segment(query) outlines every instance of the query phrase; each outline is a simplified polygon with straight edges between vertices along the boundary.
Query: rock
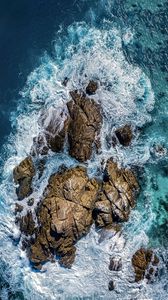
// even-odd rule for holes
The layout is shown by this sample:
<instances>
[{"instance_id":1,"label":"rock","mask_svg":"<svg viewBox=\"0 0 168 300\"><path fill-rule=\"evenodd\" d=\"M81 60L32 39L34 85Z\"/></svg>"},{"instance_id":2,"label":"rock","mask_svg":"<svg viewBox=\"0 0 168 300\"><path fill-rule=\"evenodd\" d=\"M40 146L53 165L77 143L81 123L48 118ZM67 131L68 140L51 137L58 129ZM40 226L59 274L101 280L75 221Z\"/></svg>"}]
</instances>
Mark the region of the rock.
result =
<instances>
[{"instance_id":1,"label":"rock","mask_svg":"<svg viewBox=\"0 0 168 300\"><path fill-rule=\"evenodd\" d=\"M130 125L125 125L125 126L120 128L115 131L115 134L117 138L121 145L125 146L129 146L131 142L133 137L132 130Z\"/></svg>"},{"instance_id":2,"label":"rock","mask_svg":"<svg viewBox=\"0 0 168 300\"><path fill-rule=\"evenodd\" d=\"M95 94L95 93L98 88L98 83L92 80L91 80L86 88L86 92L88 95L92 95Z\"/></svg>"},{"instance_id":3,"label":"rock","mask_svg":"<svg viewBox=\"0 0 168 300\"><path fill-rule=\"evenodd\" d=\"M31 211L28 211L26 215L20 218L19 222L20 226L20 228L21 232L25 234L26 236L30 235L34 235L33 234L35 231L35 224L32 213Z\"/></svg>"},{"instance_id":4,"label":"rock","mask_svg":"<svg viewBox=\"0 0 168 300\"><path fill-rule=\"evenodd\" d=\"M66 137L69 122L68 111L66 105L62 110L58 110L51 108L44 112L40 117L39 121L41 129L41 130L40 134L36 137L34 138L32 150L32 155L45 155L47 154L49 149L50 149L54 152L59 152L63 150L65 139L65 135Z\"/></svg>"},{"instance_id":5,"label":"rock","mask_svg":"<svg viewBox=\"0 0 168 300\"><path fill-rule=\"evenodd\" d=\"M158 265L159 261L158 257L154 254L152 250L141 248L133 255L132 260L132 264L134 269L135 275L135 281L137 282L145 278L149 280L150 280L152 275L156 274L157 270L152 267L151 266L151 265L156 266Z\"/></svg>"},{"instance_id":6,"label":"rock","mask_svg":"<svg viewBox=\"0 0 168 300\"><path fill-rule=\"evenodd\" d=\"M120 232L121 228L120 224L117 224L113 223L112 225L108 226L107 226L103 228L99 231L100 236L98 242L100 243L104 241L105 240L113 238L116 234Z\"/></svg>"},{"instance_id":7,"label":"rock","mask_svg":"<svg viewBox=\"0 0 168 300\"><path fill-rule=\"evenodd\" d=\"M110 280L108 286L109 291L115 290L113 289L115 288L113 280Z\"/></svg>"},{"instance_id":8,"label":"rock","mask_svg":"<svg viewBox=\"0 0 168 300\"><path fill-rule=\"evenodd\" d=\"M38 264L42 264L51 258L51 254L57 254L60 258L60 264L66 267L70 268L75 258L75 250L76 252L75 243L88 232L93 221L92 218L92 212L96 199L99 188L99 186L95 179L89 179L87 175L85 167L77 167L75 168L61 171L51 176L49 180L48 185L44 193L44 197L37 211L37 217L39 225L38 231L34 243L30 246L29 255L30 261L37 266Z\"/></svg>"},{"instance_id":9,"label":"rock","mask_svg":"<svg viewBox=\"0 0 168 300\"><path fill-rule=\"evenodd\" d=\"M34 198L30 198L30 200L29 198L27 202L28 206L33 206L34 202Z\"/></svg>"},{"instance_id":10,"label":"rock","mask_svg":"<svg viewBox=\"0 0 168 300\"><path fill-rule=\"evenodd\" d=\"M109 270L112 271L120 271L122 268L122 262L121 258L118 259L113 257L110 259Z\"/></svg>"},{"instance_id":11,"label":"rock","mask_svg":"<svg viewBox=\"0 0 168 300\"><path fill-rule=\"evenodd\" d=\"M90 158L92 153L93 147L99 144L98 139L98 134L99 136L102 121L101 110L99 105L95 103L95 101L87 98L82 94L74 91L70 93L73 100L67 104L69 110L70 118L69 126L68 130L69 152L71 156L82 162L86 161Z\"/></svg>"},{"instance_id":12,"label":"rock","mask_svg":"<svg viewBox=\"0 0 168 300\"><path fill-rule=\"evenodd\" d=\"M24 207L21 205L17 203L15 205L15 213L16 215L19 211L19 213L23 211Z\"/></svg>"},{"instance_id":13,"label":"rock","mask_svg":"<svg viewBox=\"0 0 168 300\"><path fill-rule=\"evenodd\" d=\"M35 174L35 170L32 159L29 155L29 157L25 158L18 166L14 168L13 173L14 180L15 184L18 184L19 186L20 187L16 188L16 192L19 200L23 200L24 198L29 196L32 192L32 180Z\"/></svg>"},{"instance_id":14,"label":"rock","mask_svg":"<svg viewBox=\"0 0 168 300\"><path fill-rule=\"evenodd\" d=\"M116 163L110 158L107 162L104 174L104 179L102 185L102 189L98 196L98 197L93 214L95 222L98 227L102 227L110 225L115 221L116 222L127 221L131 210L135 204L135 200L136 192L138 191L139 187L137 180L135 176L132 171L125 169L119 169Z\"/></svg>"}]
</instances>

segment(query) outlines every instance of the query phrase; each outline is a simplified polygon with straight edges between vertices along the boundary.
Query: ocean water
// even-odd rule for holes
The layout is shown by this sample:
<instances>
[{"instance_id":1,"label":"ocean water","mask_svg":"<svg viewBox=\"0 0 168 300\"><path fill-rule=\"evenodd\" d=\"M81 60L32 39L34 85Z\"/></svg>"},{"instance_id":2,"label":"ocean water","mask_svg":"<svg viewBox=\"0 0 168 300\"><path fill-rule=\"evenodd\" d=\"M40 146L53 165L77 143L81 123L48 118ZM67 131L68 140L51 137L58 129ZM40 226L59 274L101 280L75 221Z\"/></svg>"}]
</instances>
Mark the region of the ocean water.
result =
<instances>
[{"instance_id":1,"label":"ocean water","mask_svg":"<svg viewBox=\"0 0 168 300\"><path fill-rule=\"evenodd\" d=\"M0 195L0 299L54 300L61 299L122 299L127 300L138 299L166 300L168 292L167 260L168 232L168 194L167 189L168 181L167 100L167 78L168 60L167 55L168 38L166 24L167 20L168 2L164 1L144 1L99 0L95 1L74 1L70 4L62 1L55 6L54 1L39 1L34 14L34 8L32 3L28 4L22 3L24 9L29 11L26 21L33 14L35 23L29 21L32 26L34 37L26 43L26 47L32 51L30 44L35 40L37 44L31 63L29 57L27 63L23 64L21 82L15 78L16 93L11 106L7 113L10 118L10 129L1 134L8 136L2 147L1 154L2 161ZM102 145L101 154L94 153L88 164L88 175L93 176L99 176L99 167L102 161L112 156L121 166L135 169L138 173L141 190L135 209L131 213L129 221L124 225L121 233L113 237L107 236L104 240L93 227L88 235L77 243L77 257L71 270L61 268L58 263L53 264L49 263L45 264L42 272L33 272L25 254L21 249L20 232L15 224L14 205L17 199L13 185L12 170L30 151L33 139L41 130L38 121L41 111L48 110L48 119L56 111L59 117L62 111L66 116L65 104L69 101L69 91L86 86L90 78L98 80L100 84L98 91L94 97L95 101L101 104L103 111L104 121L100 136ZM131 266L131 256L141 246L154 248L160 259L160 267L158 276L151 285L144 281L137 284L133 282L134 276ZM49 154L44 174L38 183L34 181L34 191L35 205L37 204L51 174L57 171L62 162L69 167L79 164L74 159L70 158L65 150L62 154ZM126 149L120 146L114 149L107 141L107 137L118 127L126 123L131 123L134 129L134 138L131 146ZM110 255L121 257L123 262L123 270L112 274L108 269ZM110 279L115 280L115 291L109 292L108 283ZM66 88L61 84L66 76L69 80ZM41 31L48 25L44 32L48 37L42 38ZM39 7L39 23L35 21ZM19 54L26 48L21 46ZM162 146L162 151L158 152L158 146ZM21 1L17 1L16 7L20 5ZM12 76L19 72L17 68ZM18 16L23 11L19 8ZM25 202L24 214L27 208Z\"/></svg>"}]
</instances>

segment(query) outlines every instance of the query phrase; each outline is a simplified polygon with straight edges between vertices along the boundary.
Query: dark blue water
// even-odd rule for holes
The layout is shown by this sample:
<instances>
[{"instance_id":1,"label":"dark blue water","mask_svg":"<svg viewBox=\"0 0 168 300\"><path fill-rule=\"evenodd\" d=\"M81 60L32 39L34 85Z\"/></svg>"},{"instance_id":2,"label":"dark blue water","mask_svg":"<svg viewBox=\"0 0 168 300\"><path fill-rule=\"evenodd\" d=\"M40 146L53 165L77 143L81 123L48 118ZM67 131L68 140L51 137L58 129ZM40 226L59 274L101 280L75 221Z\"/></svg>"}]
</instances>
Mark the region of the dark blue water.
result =
<instances>
[{"instance_id":1,"label":"dark blue water","mask_svg":"<svg viewBox=\"0 0 168 300\"><path fill-rule=\"evenodd\" d=\"M67 1L41 0L28 1L24 0L6 1L0 0L0 131L1 163L5 165L2 175L3 180L0 189L0 255L0 299L4 300L39 299L66 299L73 300L72 294L81 297L88 295L93 298L96 290L96 300L101 298L107 300L112 298L126 300L147 298L154 300L167 300L168 285L167 270L168 223L168 155L159 156L155 151L155 146L159 145L168 151L168 132L167 128L168 120L168 91L167 87L168 77L168 1L155 0L151 3L147 0L138 1L128 0L111 0L87 1L77 0ZM132 148L127 151L119 149L117 154L112 152L116 159L124 164L138 169L141 191L137 206L125 228L126 246L124 250L118 250L122 257L129 260L132 252L138 246L146 246L155 248L161 260L161 269L157 282L152 286L130 286L125 277L117 278L119 287L118 294L109 294L106 290L106 282L107 278L105 260L107 254L105 249L98 246L93 232L86 242L86 249L79 242L79 260L72 271L66 271L55 269L50 266L47 275L38 275L31 272L26 261L20 256L19 247L11 238L14 225L13 207L15 196L12 186L12 169L28 152L32 138L29 128L33 135L36 131L36 113L45 106L52 105L54 89L55 103L59 100L60 94L58 81L69 75L74 78L71 89L75 83L77 87L83 79L84 72L96 76L107 84L111 81L113 88L109 99L102 90L104 109L108 111L114 103L113 96L118 100L129 113L122 116L115 114L116 121L118 125L127 119L140 128L141 133ZM49 176L54 164L59 165L64 157L51 157L46 175ZM97 268L96 255L100 260L103 275L98 274L97 281L94 282L95 269L100 273ZM99 163L101 159L97 157L95 162L90 162L90 173ZM134 111L132 97L137 96L137 110ZM72 165L70 158L66 156L65 163ZM114 115L112 110L109 120L113 119ZM40 104L36 103L36 99L42 99ZM147 109L150 102L153 110ZM66 284L71 277L71 285ZM97 54L92 56L90 50ZM86 23L75 23L82 20ZM18 93L23 90L22 96ZM88 275L84 273L88 270Z\"/></svg>"},{"instance_id":2,"label":"dark blue water","mask_svg":"<svg viewBox=\"0 0 168 300\"><path fill-rule=\"evenodd\" d=\"M48 0L29 0L18 0L14 1L10 0L1 0L0 3L0 60L0 135L0 145L4 144L4 139L11 131L11 126L9 119L11 111L15 109L17 105L18 93L25 83L28 75L39 63L39 59L45 50L52 53L52 42L56 33L61 25L65 27L73 22L81 19L81 15L84 16L85 12L91 1L84 2L82 1L70 1L66 0L62 1Z\"/></svg>"}]
</instances>

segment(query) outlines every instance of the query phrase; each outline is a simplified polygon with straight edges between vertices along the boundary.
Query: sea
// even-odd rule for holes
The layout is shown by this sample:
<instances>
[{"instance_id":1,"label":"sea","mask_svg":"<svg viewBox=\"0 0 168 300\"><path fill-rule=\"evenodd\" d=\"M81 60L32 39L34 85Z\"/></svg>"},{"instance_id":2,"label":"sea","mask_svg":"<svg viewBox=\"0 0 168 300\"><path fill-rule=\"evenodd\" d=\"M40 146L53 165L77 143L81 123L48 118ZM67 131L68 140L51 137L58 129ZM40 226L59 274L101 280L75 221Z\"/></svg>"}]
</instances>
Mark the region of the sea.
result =
<instances>
[{"instance_id":1,"label":"sea","mask_svg":"<svg viewBox=\"0 0 168 300\"><path fill-rule=\"evenodd\" d=\"M168 295L168 97L168 2L163 0L37 0L0 0L0 201L0 300L91 300L168 300ZM101 131L101 153L94 153L86 165L89 177L100 176L100 164L111 157L122 167L133 169L137 174L140 185L140 193L135 207L132 211L128 222L123 224L122 231L113 237L107 233L102 234L92 226L88 235L78 242L76 259L71 269L60 267L58 263L46 262L41 272L32 270L26 255L21 246L19 229L15 223L14 207L17 200L12 174L13 170L30 152L34 137L40 133L39 117L46 109L49 113L63 111L66 103L70 100L69 91L86 87L90 79L99 81L99 88L93 99L102 106L104 120ZM152 248L160 259L158 275L150 284L144 280L135 284L133 270L131 264L131 256L141 247ZM45 170L38 184L34 182L34 197L38 203L50 176L63 164L70 168L80 164L71 158L66 150L62 153L49 153ZM129 148L118 145L114 148L108 141L115 130L126 124L131 124L133 131L133 140ZM110 256L121 258L123 267L120 272L111 272L108 268ZM110 292L107 285L110 280L114 280L115 288ZM69 79L66 87L61 84L65 78Z\"/></svg>"}]
</instances>

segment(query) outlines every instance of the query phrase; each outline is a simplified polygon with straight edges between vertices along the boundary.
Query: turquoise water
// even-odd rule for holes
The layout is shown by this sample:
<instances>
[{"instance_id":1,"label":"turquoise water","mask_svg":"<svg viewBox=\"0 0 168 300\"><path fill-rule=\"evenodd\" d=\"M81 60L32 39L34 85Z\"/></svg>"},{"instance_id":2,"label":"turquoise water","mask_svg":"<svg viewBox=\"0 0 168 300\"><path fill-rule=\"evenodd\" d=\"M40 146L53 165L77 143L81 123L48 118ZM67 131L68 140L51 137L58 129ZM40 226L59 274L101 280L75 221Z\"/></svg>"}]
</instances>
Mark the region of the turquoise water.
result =
<instances>
[{"instance_id":1,"label":"turquoise water","mask_svg":"<svg viewBox=\"0 0 168 300\"><path fill-rule=\"evenodd\" d=\"M167 74L168 62L166 49L168 44L166 22L168 18L166 14L168 5L165 1L153 1L151 6L148 0L138 1L106 1L101 0L91 5L84 18L81 12L81 22L75 22L67 28L61 26L52 42L53 48L52 55L47 52L41 57L39 67L32 71L18 97L17 108L11 115L12 131L2 153L6 160L2 174L2 181L0 191L0 242L2 278L1 289L1 299L85 299L122 299L126 300L139 299L166 300L168 291L167 264L167 238L168 198L167 185L168 181L167 132ZM69 90L86 86L89 77L100 81L100 87L93 99L102 105L104 116L104 122L101 134L102 151L100 155L94 154L88 164L88 172L90 176L99 176L98 167L102 160L112 156L121 165L134 168L138 173L141 189L136 208L132 212L129 221L124 226L121 236L117 236L113 239L108 238L100 243L98 233L92 228L88 236L78 242L77 257L75 263L71 270L62 269L58 264L46 264L42 273L33 272L19 242L20 233L14 222L14 205L16 198L12 180L12 170L29 152L32 145L33 137L37 136L40 129L37 122L41 111L47 109L52 113L54 108L58 113L62 111L69 98ZM133 282L133 272L130 266L131 255L141 246L154 247L160 258L160 270L159 275L151 286L143 282L139 284ZM42 194L50 175L57 170L62 163L70 167L78 163L68 156L65 150L64 154L50 154L47 163L47 167L39 183L34 182L35 191L34 196L37 202ZM117 146L116 150L106 144L106 136L112 133L117 127L122 125L130 121L134 129L134 139L132 145L127 149ZM112 275L117 286L114 292L108 292L108 282L112 274L108 270L109 257L114 254L122 258L124 267L122 272ZM70 78L67 87L63 87L61 83L65 77ZM157 146L163 146L159 153ZM80 5L80 0L75 3Z\"/></svg>"}]
</instances>

